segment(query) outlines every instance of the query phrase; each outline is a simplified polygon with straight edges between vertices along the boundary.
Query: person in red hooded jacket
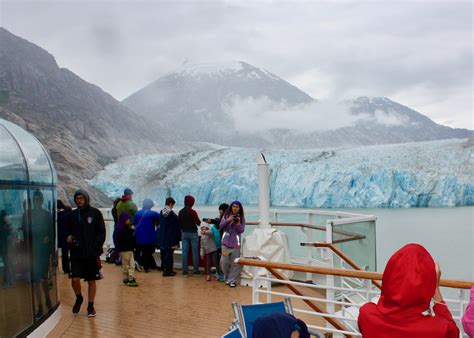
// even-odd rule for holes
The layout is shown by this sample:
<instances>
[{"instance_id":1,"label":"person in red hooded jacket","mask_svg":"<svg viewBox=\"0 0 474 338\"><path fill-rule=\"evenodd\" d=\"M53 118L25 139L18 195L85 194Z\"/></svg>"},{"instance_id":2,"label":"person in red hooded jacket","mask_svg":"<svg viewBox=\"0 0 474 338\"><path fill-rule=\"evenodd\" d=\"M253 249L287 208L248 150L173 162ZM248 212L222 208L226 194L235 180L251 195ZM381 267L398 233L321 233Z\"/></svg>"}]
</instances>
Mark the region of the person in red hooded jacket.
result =
<instances>
[{"instance_id":1,"label":"person in red hooded jacket","mask_svg":"<svg viewBox=\"0 0 474 338\"><path fill-rule=\"evenodd\" d=\"M418 244L408 244L400 249L389 259L383 275L381 296L377 304L370 302L361 307L358 322L359 328L364 338L459 338L459 331L448 308L442 298L439 288L439 280L441 273L438 265L424 247ZM430 303L433 298L434 304L433 308L434 316L429 313Z\"/></svg>"}]
</instances>

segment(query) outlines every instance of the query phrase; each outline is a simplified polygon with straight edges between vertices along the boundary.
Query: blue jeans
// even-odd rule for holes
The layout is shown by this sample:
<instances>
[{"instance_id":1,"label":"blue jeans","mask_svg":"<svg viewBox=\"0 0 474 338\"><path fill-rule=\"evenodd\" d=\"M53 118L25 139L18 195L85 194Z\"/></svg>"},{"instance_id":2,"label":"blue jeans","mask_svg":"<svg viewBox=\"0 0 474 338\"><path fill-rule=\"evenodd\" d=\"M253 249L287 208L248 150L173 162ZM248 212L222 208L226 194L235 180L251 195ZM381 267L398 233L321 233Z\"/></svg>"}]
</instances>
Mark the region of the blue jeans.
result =
<instances>
[{"instance_id":1,"label":"blue jeans","mask_svg":"<svg viewBox=\"0 0 474 338\"><path fill-rule=\"evenodd\" d=\"M197 274L199 273L199 251L198 246L199 238L197 232L182 232L182 267L183 273L188 273L188 264L189 246L192 245L193 268L193 272Z\"/></svg>"}]
</instances>

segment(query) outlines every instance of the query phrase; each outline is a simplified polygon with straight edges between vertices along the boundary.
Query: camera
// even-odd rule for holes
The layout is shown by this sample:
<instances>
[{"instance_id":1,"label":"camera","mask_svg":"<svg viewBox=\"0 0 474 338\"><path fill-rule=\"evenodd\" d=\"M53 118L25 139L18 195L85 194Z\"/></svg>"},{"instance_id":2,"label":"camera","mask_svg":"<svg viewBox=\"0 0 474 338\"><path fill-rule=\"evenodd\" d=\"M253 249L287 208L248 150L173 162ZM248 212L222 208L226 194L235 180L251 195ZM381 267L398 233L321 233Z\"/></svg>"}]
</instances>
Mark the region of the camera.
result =
<instances>
[{"instance_id":1,"label":"camera","mask_svg":"<svg viewBox=\"0 0 474 338\"><path fill-rule=\"evenodd\" d=\"M202 218L202 221L208 223L210 223L210 218Z\"/></svg>"}]
</instances>

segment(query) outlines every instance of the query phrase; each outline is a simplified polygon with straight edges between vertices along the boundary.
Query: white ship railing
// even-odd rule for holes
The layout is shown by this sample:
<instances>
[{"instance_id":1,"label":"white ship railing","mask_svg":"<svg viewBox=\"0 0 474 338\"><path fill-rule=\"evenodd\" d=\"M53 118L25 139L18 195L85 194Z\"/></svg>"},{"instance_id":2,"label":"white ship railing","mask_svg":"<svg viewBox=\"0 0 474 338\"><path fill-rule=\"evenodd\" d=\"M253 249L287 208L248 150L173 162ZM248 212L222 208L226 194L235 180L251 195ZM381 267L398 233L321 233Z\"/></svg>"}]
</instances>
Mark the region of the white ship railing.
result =
<instances>
[{"instance_id":1,"label":"white ship railing","mask_svg":"<svg viewBox=\"0 0 474 338\"><path fill-rule=\"evenodd\" d=\"M295 307L296 302L293 302L293 310L295 314L300 313L327 320L336 320L341 327L330 325L322 326L310 320L306 322L309 328L323 332L332 332L336 337L349 336L356 337L361 335L357 323L358 315L360 307L370 301L377 302L380 292L378 288L372 284L372 280L382 280L382 274L348 269L340 269L317 267L311 267L292 264L285 264L242 258L237 261L243 265L267 268L267 276L255 276L252 280L252 300L253 304L272 302L272 297L287 297L317 304L322 311L316 311L312 308ZM460 329L460 337L467 337L462 329L461 320L469 301L468 296L468 290L471 286L471 282L448 280L441 280L440 285L446 287L457 289L459 296L455 299L445 299L455 321ZM343 278L347 282L340 286L329 285L324 282L313 284L289 280L278 270L290 270L315 274L330 275ZM301 290L308 288L318 290L324 293L331 292L337 295L334 300L323 297L308 296L306 292L295 293L277 292L272 289L272 283L277 283ZM358 300L355 300L354 294L357 294ZM339 307L338 311L330 310Z\"/></svg>"}]
</instances>

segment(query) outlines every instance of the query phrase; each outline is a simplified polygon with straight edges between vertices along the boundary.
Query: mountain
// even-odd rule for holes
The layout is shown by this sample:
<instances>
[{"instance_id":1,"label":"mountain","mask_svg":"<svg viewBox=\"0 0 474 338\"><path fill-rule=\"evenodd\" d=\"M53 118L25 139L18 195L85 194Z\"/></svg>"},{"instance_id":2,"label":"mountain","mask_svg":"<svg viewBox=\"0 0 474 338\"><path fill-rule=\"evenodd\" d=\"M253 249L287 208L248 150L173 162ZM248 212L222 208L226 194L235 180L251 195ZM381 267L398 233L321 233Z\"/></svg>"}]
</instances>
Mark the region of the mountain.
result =
<instances>
[{"instance_id":1,"label":"mountain","mask_svg":"<svg viewBox=\"0 0 474 338\"><path fill-rule=\"evenodd\" d=\"M276 105L283 105L290 107L315 101L312 97L270 72L240 61L235 62L208 64L189 64L185 65L175 72L164 75L149 85L126 98L122 102L132 110L150 119L158 120L165 131L170 131L174 135L189 141L199 141L212 142L220 144L234 144L250 146L255 142L271 145L258 135L245 135L244 140L241 134L235 130L234 120L225 108L231 106L236 98L266 98Z\"/></svg>"},{"instance_id":2,"label":"mountain","mask_svg":"<svg viewBox=\"0 0 474 338\"><path fill-rule=\"evenodd\" d=\"M42 48L12 34L5 29L0 28L0 117L18 124L36 136L49 151L58 173L58 194L60 198L72 197L74 190L80 187L89 187L85 180L91 177L106 164L120 157L139 153L156 151L157 144L166 144L159 136L158 129L152 122L144 120L98 87L85 81L67 69L58 67L54 57ZM96 205L110 205L110 199L98 191L94 189L92 196Z\"/></svg>"},{"instance_id":3,"label":"mountain","mask_svg":"<svg viewBox=\"0 0 474 338\"><path fill-rule=\"evenodd\" d=\"M455 129L437 124L425 116L409 108L387 98L377 97L373 98L363 97L338 103L329 108L294 86L274 74L241 61L227 63L205 64L188 64L173 72L166 74L149 85L126 98L123 103L132 110L141 115L161 123L165 134L171 131L173 136L184 140L212 142L225 145L296 149L348 145L368 145L469 137L474 132L464 129ZM306 125L319 124L314 130L306 128L292 128L301 111L306 111ZM350 121L331 126L331 120L337 118L336 111L345 111L343 117ZM248 131L239 128L239 124L245 115L250 121L246 127L251 127ZM273 120L282 116L289 122L273 127ZM260 129L252 127L252 120L257 124L260 119L262 125ZM250 111L254 111L250 118L246 115Z\"/></svg>"},{"instance_id":4,"label":"mountain","mask_svg":"<svg viewBox=\"0 0 474 338\"><path fill-rule=\"evenodd\" d=\"M270 199L273 206L316 208L434 207L474 206L474 175L471 162L473 144L464 140L451 139L432 141L370 146L325 148L306 150L268 150L264 152L270 168ZM259 149L230 147L222 147L214 150L137 156L121 160L108 166L90 182L110 196L114 196L127 186L133 186L138 199L146 197L161 201L168 196L172 196L181 202L187 193L195 196L197 205L217 205L225 201L239 200L246 205L258 203L258 172L254 156L259 153Z\"/></svg>"}]
</instances>

